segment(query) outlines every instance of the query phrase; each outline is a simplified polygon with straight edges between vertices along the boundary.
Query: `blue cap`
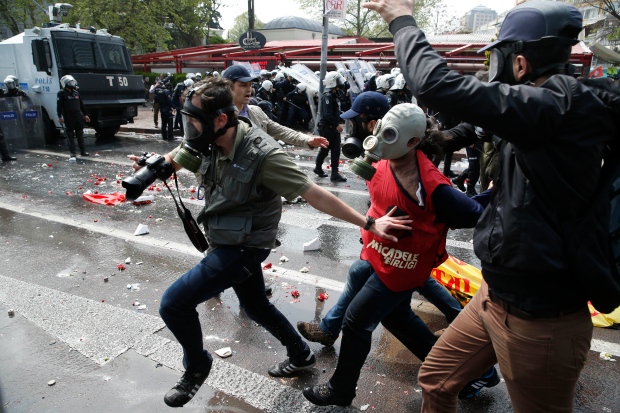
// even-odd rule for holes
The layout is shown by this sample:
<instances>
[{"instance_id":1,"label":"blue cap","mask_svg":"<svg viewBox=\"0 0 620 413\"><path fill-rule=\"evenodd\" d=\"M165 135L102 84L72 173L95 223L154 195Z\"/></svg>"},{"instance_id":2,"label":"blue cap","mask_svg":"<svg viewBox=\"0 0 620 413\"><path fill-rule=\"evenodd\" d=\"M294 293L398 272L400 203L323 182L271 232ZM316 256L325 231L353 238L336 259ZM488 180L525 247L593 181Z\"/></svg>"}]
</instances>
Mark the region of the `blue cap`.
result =
<instances>
[{"instance_id":1,"label":"blue cap","mask_svg":"<svg viewBox=\"0 0 620 413\"><path fill-rule=\"evenodd\" d=\"M543 1L534 1L521 4L508 12L502 24L498 39L478 51L480 53L506 42L525 41L534 41L546 37L555 37L566 41L571 44L577 44L577 37L582 28L583 22L581 12L573 6L561 2Z\"/></svg>"},{"instance_id":2,"label":"blue cap","mask_svg":"<svg viewBox=\"0 0 620 413\"><path fill-rule=\"evenodd\" d=\"M251 75L249 71L242 65L235 64L227 68L224 72L222 76L227 79L232 80L230 81L249 82L251 81L256 77Z\"/></svg>"},{"instance_id":3,"label":"blue cap","mask_svg":"<svg viewBox=\"0 0 620 413\"><path fill-rule=\"evenodd\" d=\"M341 119L350 119L360 115L361 114L369 115L376 119L382 118L389 110L389 104L387 99L382 93L371 91L369 92L364 92L357 96L354 101L351 109L341 115Z\"/></svg>"}]
</instances>

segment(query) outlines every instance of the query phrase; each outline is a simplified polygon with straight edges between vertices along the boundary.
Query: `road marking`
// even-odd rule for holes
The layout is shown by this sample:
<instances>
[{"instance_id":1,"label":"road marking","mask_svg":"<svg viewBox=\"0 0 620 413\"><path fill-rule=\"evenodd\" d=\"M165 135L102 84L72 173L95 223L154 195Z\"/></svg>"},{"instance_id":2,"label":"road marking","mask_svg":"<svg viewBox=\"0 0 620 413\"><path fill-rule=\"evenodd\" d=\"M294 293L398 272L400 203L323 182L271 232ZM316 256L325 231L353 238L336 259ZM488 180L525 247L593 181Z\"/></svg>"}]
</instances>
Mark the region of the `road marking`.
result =
<instances>
[{"instance_id":1,"label":"road marking","mask_svg":"<svg viewBox=\"0 0 620 413\"><path fill-rule=\"evenodd\" d=\"M124 309L30 283L0 275L0 300L38 327L100 365L106 364L131 349L144 356L169 368L181 371L182 348L178 343L154 334L165 327L163 321L158 317ZM316 412L316 406L306 401L301 392L266 376L267 365L263 376L226 361L214 359L214 365L206 383L214 389L239 398L256 408L267 412L280 413L301 412ZM358 411L352 409L342 411Z\"/></svg>"}]
</instances>

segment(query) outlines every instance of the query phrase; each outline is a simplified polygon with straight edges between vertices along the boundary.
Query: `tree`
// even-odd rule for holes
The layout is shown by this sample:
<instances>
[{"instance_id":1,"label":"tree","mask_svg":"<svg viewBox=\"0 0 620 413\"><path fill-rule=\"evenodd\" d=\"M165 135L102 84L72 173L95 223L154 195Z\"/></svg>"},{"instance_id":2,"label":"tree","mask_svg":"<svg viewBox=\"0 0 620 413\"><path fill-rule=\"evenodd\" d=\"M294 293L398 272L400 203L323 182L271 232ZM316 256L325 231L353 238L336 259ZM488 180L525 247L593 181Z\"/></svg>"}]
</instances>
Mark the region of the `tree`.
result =
<instances>
[{"instance_id":1,"label":"tree","mask_svg":"<svg viewBox=\"0 0 620 413\"><path fill-rule=\"evenodd\" d=\"M245 12L235 17L232 27L228 31L228 40L236 43L241 35L247 32L249 27L249 23L248 12ZM255 14L254 23L254 29L261 29L264 25L264 23L258 19L258 18Z\"/></svg>"},{"instance_id":2,"label":"tree","mask_svg":"<svg viewBox=\"0 0 620 413\"><path fill-rule=\"evenodd\" d=\"M11 31L13 35L15 35L21 32L23 28L31 28L36 25L41 26L44 22L48 21L48 16L31 0L0 0L0 26L7 26Z\"/></svg>"},{"instance_id":3,"label":"tree","mask_svg":"<svg viewBox=\"0 0 620 413\"><path fill-rule=\"evenodd\" d=\"M74 24L79 22L83 27L93 26L97 28L106 28L111 34L123 37L128 47L135 53L154 52L160 47L166 49L166 44L171 38L170 32L165 28L171 24L170 18L178 6L178 1L168 0L152 0L148 2L141 0L71 0L74 7L66 19L70 23Z\"/></svg>"},{"instance_id":4,"label":"tree","mask_svg":"<svg viewBox=\"0 0 620 413\"><path fill-rule=\"evenodd\" d=\"M348 35L364 37L374 37L391 36L388 30L388 26L376 12L361 7L367 0L349 0L347 3L347 12L345 20L330 20L331 23L342 28L344 32ZM433 19L433 13L435 8L443 4L443 0L417 0L414 15L420 28L427 28ZM296 0L302 9L310 16L317 20L322 20L323 8L323 0Z\"/></svg>"},{"instance_id":5,"label":"tree","mask_svg":"<svg viewBox=\"0 0 620 413\"><path fill-rule=\"evenodd\" d=\"M589 6L602 11L607 15L604 24L598 29L597 38L606 38L609 40L620 40L620 3L615 0L570 0L567 2L571 3L577 7Z\"/></svg>"}]
</instances>

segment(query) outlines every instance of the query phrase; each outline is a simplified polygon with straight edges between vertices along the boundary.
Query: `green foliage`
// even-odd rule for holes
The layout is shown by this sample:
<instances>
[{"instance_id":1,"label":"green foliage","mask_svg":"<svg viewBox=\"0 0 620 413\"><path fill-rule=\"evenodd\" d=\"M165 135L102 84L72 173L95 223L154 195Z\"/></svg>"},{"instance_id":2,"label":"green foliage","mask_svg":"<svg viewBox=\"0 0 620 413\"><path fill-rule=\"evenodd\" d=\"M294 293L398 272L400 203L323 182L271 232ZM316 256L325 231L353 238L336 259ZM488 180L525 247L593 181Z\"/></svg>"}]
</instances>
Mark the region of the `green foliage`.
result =
<instances>
[{"instance_id":1,"label":"green foliage","mask_svg":"<svg viewBox=\"0 0 620 413\"><path fill-rule=\"evenodd\" d=\"M229 42L237 43L239 38L243 33L247 32L249 27L249 23L248 12L245 12L235 17L232 27L228 31L227 37ZM264 25L264 24L255 14L254 19L254 29L261 29Z\"/></svg>"},{"instance_id":2,"label":"green foliage","mask_svg":"<svg viewBox=\"0 0 620 413\"><path fill-rule=\"evenodd\" d=\"M35 26L42 26L43 23L49 21L47 14L34 4L32 0L0 0L0 25L5 25L12 31L13 35L20 33L20 24L25 28L32 28Z\"/></svg>"},{"instance_id":3,"label":"green foliage","mask_svg":"<svg viewBox=\"0 0 620 413\"><path fill-rule=\"evenodd\" d=\"M211 35L208 39L208 44L224 44L229 43L229 40L225 39L217 34L211 34Z\"/></svg>"},{"instance_id":4,"label":"green foliage","mask_svg":"<svg viewBox=\"0 0 620 413\"><path fill-rule=\"evenodd\" d=\"M346 20L341 20L331 19L330 23L340 27L347 35L354 36L359 36L367 38L376 37L391 37L388 26L376 12L361 7L367 0L349 0L347 3L347 11ZM435 9L443 5L443 0L417 0L414 15L420 28L426 28L433 20L435 13ZM312 18L316 20L322 20L323 4L323 0L296 0L302 9Z\"/></svg>"}]
</instances>

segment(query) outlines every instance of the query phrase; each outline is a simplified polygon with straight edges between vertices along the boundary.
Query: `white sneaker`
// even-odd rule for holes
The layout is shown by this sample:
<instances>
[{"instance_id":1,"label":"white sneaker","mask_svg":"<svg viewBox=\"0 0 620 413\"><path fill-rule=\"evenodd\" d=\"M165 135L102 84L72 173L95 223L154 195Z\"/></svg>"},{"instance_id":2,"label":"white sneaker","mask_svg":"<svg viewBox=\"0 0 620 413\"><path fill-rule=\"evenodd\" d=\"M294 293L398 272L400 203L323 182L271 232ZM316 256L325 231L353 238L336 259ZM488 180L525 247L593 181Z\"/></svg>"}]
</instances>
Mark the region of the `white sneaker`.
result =
<instances>
[{"instance_id":1,"label":"white sneaker","mask_svg":"<svg viewBox=\"0 0 620 413\"><path fill-rule=\"evenodd\" d=\"M71 156L68 160L68 162L74 163L76 162L76 158L75 156Z\"/></svg>"}]
</instances>

